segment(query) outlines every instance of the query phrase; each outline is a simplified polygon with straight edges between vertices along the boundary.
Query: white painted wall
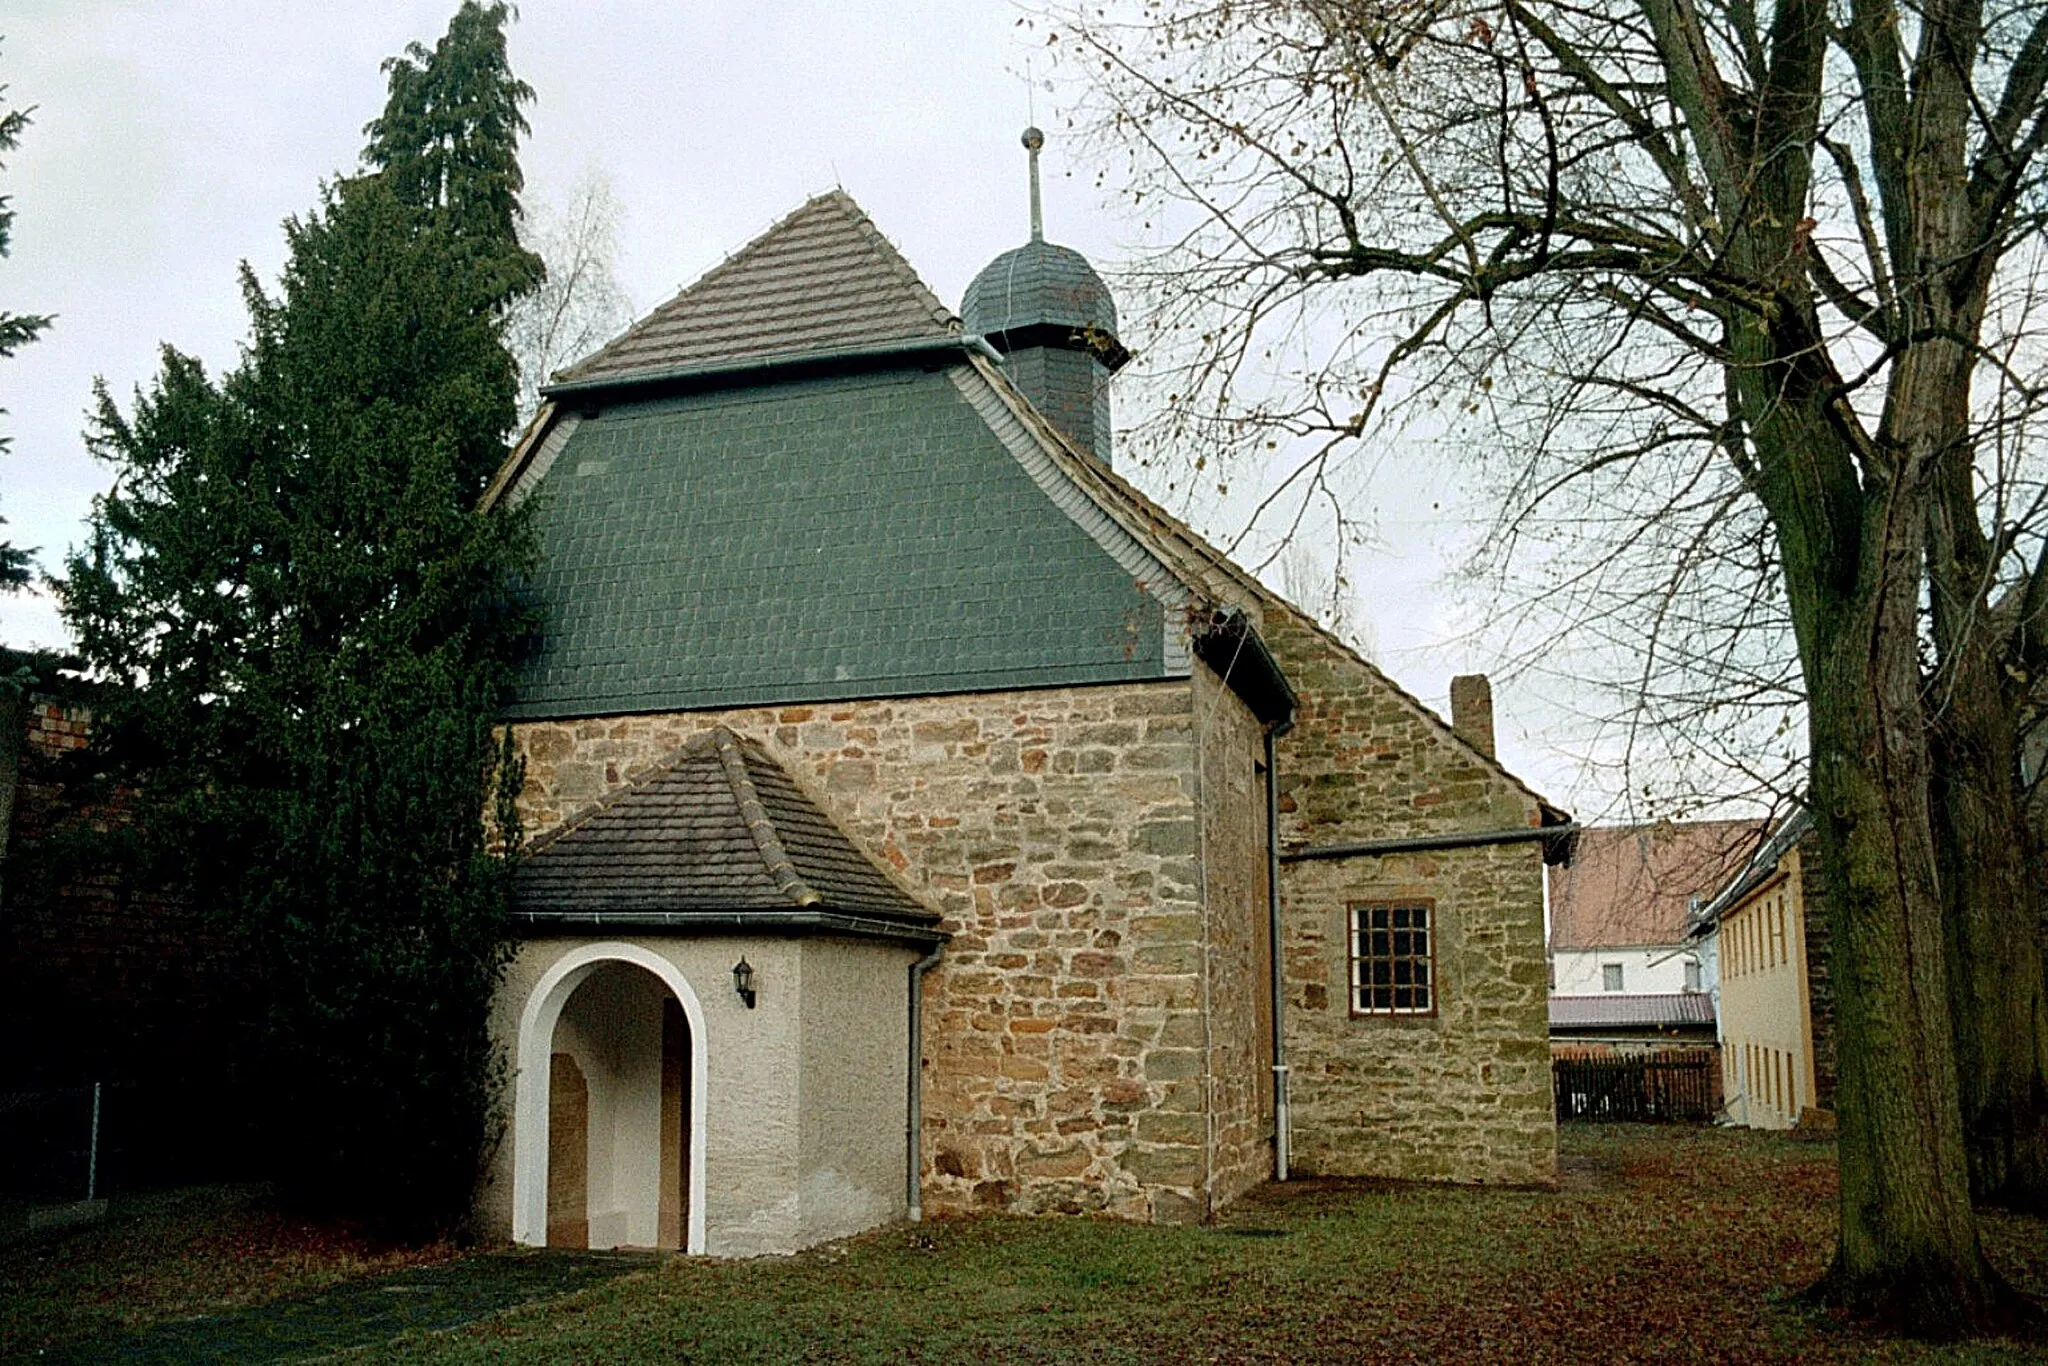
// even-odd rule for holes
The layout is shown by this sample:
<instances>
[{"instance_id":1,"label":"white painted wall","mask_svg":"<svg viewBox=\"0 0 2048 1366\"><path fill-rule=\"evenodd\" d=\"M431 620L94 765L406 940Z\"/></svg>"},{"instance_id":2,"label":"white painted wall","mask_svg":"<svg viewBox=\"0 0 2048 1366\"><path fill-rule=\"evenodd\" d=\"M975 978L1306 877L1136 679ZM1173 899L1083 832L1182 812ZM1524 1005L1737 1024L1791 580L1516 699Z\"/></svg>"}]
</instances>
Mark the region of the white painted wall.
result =
<instances>
[{"instance_id":1,"label":"white painted wall","mask_svg":"<svg viewBox=\"0 0 2048 1366\"><path fill-rule=\"evenodd\" d=\"M903 946L829 939L659 936L615 940L534 939L521 944L494 1004L493 1028L516 1070L505 1099L507 1131L477 1202L482 1226L530 1243L545 1237L546 1059L556 1046L574 1052L591 1083L591 1245L652 1246L657 1237L660 1021L661 975L685 984L693 1044L690 1251L730 1257L785 1252L872 1227L906 1213L907 969L918 954ZM548 1041L534 1035L542 996L561 995L565 964L576 979ZM749 1010L732 989L731 967L743 955L755 969L757 1007ZM620 953L640 959L639 967L613 964Z\"/></svg>"},{"instance_id":2,"label":"white painted wall","mask_svg":"<svg viewBox=\"0 0 2048 1366\"><path fill-rule=\"evenodd\" d=\"M1685 963L1700 960L1696 950L1679 946L1661 946L1648 948L1623 948L1592 950L1562 950L1553 952L1554 984L1550 993L1555 996L1605 995L1603 967L1618 963L1623 969L1623 993L1631 995L1679 993L1687 989Z\"/></svg>"},{"instance_id":3,"label":"white painted wall","mask_svg":"<svg viewBox=\"0 0 2048 1366\"><path fill-rule=\"evenodd\" d=\"M904 1144L908 1087L907 962L904 951L884 944L834 943L812 939L804 949L800 1145L800 1241L806 1245L854 1233L906 1214L907 1153Z\"/></svg>"},{"instance_id":4,"label":"white painted wall","mask_svg":"<svg viewBox=\"0 0 2048 1366\"><path fill-rule=\"evenodd\" d=\"M653 1247L658 1239L661 1013L666 989L655 975L632 964L615 962L601 964L570 996L556 1029L552 1051L569 1052L582 1070L589 1089L588 1134L589 1239L591 1248Z\"/></svg>"}]
</instances>

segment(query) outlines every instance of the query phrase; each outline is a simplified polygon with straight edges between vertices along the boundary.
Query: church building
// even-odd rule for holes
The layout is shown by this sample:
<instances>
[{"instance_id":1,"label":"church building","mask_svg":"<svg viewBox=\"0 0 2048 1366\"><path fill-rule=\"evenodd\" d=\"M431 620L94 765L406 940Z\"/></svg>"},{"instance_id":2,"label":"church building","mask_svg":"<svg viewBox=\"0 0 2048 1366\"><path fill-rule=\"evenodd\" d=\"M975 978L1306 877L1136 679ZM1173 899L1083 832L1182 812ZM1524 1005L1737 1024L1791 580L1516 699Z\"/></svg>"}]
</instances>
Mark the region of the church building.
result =
<instances>
[{"instance_id":1,"label":"church building","mask_svg":"<svg viewBox=\"0 0 2048 1366\"><path fill-rule=\"evenodd\" d=\"M556 381L487 499L530 508L544 555L532 585L546 618L506 718L524 761L527 850L513 892L518 946L493 1021L511 1062L507 1134L479 1200L485 1226L529 1244L671 1247L728 1256L787 1251L925 1212L1091 1212L1152 1221L1202 1221L1266 1180L1316 1174L1545 1185L1555 1179L1543 926L1543 864L1569 856L1569 820L1498 764L1484 679L1458 679L1450 724L1139 492L1115 471L1109 381L1126 359L1111 295L1084 257L1043 239L1032 130L1032 235L974 279L956 316L843 191L814 198Z\"/></svg>"}]
</instances>

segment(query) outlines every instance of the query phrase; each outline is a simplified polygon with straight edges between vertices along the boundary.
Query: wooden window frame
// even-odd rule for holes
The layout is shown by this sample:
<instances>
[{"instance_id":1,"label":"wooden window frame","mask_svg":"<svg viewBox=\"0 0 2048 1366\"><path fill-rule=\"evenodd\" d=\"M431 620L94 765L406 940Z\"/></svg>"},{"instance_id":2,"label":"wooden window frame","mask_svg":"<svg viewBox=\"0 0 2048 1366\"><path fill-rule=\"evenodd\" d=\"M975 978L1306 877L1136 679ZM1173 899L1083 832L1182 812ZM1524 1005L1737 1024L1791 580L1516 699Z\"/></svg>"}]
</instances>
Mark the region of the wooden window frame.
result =
<instances>
[{"instance_id":1,"label":"wooden window frame","mask_svg":"<svg viewBox=\"0 0 2048 1366\"><path fill-rule=\"evenodd\" d=\"M1347 987L1350 1016L1355 1019L1404 1020L1437 1018L1441 990L1436 951L1440 925L1435 901L1429 897L1353 901L1346 905ZM1389 949L1385 959L1391 964L1423 964L1425 976L1423 982L1396 983L1393 970L1383 988L1388 994L1388 1006L1361 1006L1362 995L1370 985L1363 978L1361 964L1378 960L1378 955L1362 954L1364 934L1378 927L1362 926L1361 919L1376 911L1386 911L1388 923L1382 931L1388 935ZM1415 934L1419 930L1426 946L1422 954L1392 952L1395 934ZM1419 985L1427 995L1427 1006L1393 1006L1393 994L1404 987L1413 990ZM1395 915L1418 913L1423 917L1420 925L1394 926Z\"/></svg>"}]
</instances>

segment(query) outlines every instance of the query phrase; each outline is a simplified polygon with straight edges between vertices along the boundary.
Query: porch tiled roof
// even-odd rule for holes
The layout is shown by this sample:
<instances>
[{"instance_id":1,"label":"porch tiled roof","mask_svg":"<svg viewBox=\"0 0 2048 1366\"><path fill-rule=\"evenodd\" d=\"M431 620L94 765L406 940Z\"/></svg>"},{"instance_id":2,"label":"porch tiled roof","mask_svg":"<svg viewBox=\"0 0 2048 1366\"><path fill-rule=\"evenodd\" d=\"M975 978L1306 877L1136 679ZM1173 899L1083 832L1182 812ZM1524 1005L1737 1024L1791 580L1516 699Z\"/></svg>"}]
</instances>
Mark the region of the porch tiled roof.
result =
<instances>
[{"instance_id":1,"label":"porch tiled roof","mask_svg":"<svg viewBox=\"0 0 2048 1366\"><path fill-rule=\"evenodd\" d=\"M816 929L821 917L881 922L931 934L938 919L885 876L799 788L763 747L720 726L688 741L666 766L624 788L579 820L537 843L514 874L513 909L528 922L661 918L684 928L694 919L718 924L738 917L767 929L778 917Z\"/></svg>"}]
</instances>

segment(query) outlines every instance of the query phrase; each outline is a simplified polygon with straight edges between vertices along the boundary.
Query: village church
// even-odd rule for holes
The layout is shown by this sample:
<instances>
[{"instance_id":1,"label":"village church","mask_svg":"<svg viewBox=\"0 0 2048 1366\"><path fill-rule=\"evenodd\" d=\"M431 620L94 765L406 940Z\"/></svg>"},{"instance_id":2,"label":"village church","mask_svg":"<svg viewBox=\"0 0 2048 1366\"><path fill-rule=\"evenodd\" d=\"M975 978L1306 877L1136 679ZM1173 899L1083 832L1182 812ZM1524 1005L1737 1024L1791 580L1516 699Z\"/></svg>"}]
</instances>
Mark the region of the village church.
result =
<instances>
[{"instance_id":1,"label":"village church","mask_svg":"<svg viewBox=\"0 0 2048 1366\"><path fill-rule=\"evenodd\" d=\"M1042 238L1032 130L1032 234L976 277L955 315L843 191L817 196L555 382L487 499L531 509L544 555L532 587L546 616L507 716L525 768L526 851L513 892L519 947L493 1010L511 1064L509 1130L479 1200L485 1226L527 1244L672 1247L727 1256L787 1251L927 1211L1095 1212L1153 1221L1200 1221L1276 1175L1347 1175L1542 1185L1555 1179L1543 920L1543 863L1569 857L1569 821L1496 762L1486 681L1456 679L1448 724L1117 475L1108 381L1126 358L1110 293L1083 257Z\"/></svg>"}]
</instances>

